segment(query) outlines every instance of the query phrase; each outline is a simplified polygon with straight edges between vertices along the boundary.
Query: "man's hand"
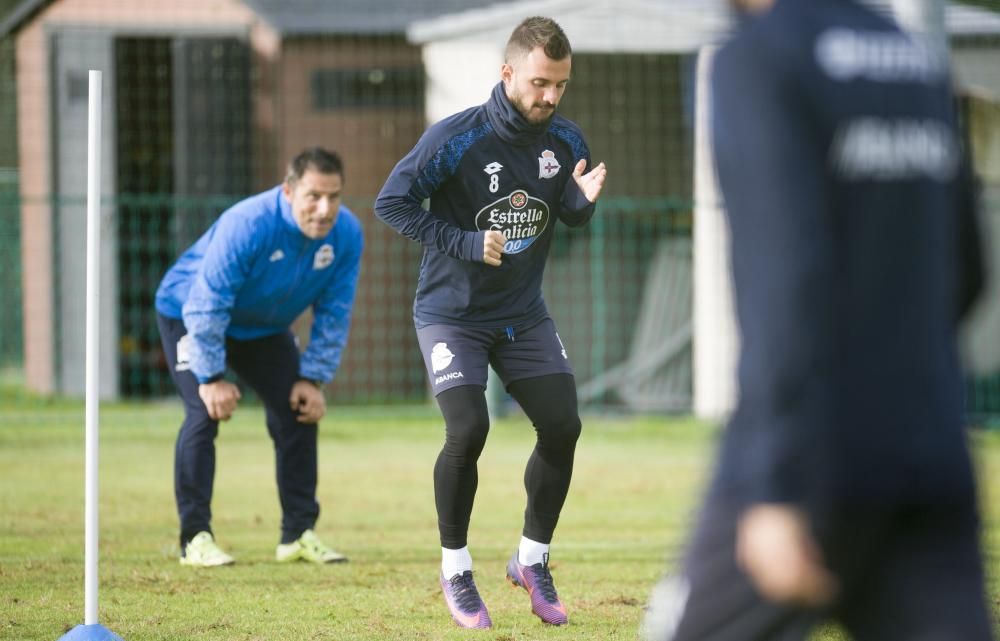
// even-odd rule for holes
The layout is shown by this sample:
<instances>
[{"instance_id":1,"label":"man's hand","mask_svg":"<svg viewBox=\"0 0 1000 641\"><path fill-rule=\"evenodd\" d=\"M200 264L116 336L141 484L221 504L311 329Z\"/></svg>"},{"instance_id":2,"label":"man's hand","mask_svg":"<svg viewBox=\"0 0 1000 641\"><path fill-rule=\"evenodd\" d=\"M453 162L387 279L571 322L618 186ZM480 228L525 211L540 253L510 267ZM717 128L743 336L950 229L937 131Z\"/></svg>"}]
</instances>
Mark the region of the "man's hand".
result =
<instances>
[{"instance_id":1,"label":"man's hand","mask_svg":"<svg viewBox=\"0 0 1000 641\"><path fill-rule=\"evenodd\" d=\"M817 607L829 604L836 595L838 588L837 580L824 565L819 548L812 536L805 515L789 505L775 504L758 504L750 506L744 513L738 524L736 548L736 560L763 596L771 601L810 607Z\"/></svg>"},{"instance_id":2,"label":"man's hand","mask_svg":"<svg viewBox=\"0 0 1000 641\"><path fill-rule=\"evenodd\" d=\"M312 382L301 380L297 380L292 387L289 399L291 410L297 414L297 421L306 424L316 424L325 414L326 408L324 392Z\"/></svg>"},{"instance_id":3,"label":"man's hand","mask_svg":"<svg viewBox=\"0 0 1000 641\"><path fill-rule=\"evenodd\" d=\"M226 421L230 419L241 397L238 387L232 383L224 380L219 380L211 383L200 384L198 390L199 395L205 405L209 415L213 420Z\"/></svg>"},{"instance_id":4,"label":"man's hand","mask_svg":"<svg viewBox=\"0 0 1000 641\"><path fill-rule=\"evenodd\" d=\"M484 242L484 252L483 261L487 264L496 267L501 265L501 259L507 239L502 232L494 230L488 230L485 235Z\"/></svg>"},{"instance_id":5,"label":"man's hand","mask_svg":"<svg viewBox=\"0 0 1000 641\"><path fill-rule=\"evenodd\" d=\"M586 168L586 159L581 159L577 164L572 175L582 193L592 203L596 202L602 190L607 173L606 165L602 162L586 174L583 173Z\"/></svg>"}]
</instances>

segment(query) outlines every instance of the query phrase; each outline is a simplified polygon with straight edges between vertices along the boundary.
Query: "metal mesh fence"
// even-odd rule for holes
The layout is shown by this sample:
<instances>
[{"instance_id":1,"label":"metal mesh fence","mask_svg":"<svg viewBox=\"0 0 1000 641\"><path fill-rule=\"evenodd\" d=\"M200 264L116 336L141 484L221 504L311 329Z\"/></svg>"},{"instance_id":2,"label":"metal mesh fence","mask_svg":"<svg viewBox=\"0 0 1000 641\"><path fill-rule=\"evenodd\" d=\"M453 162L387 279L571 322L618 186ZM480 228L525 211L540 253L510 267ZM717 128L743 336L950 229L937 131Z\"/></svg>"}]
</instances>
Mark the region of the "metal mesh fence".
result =
<instances>
[{"instance_id":1,"label":"metal mesh fence","mask_svg":"<svg viewBox=\"0 0 1000 641\"><path fill-rule=\"evenodd\" d=\"M579 379L596 381L586 391L588 401L615 403L630 383L620 376L598 381L611 368L638 357L667 337L658 333L665 306L681 319L690 313L690 212L687 204L666 198L611 197L602 202L597 216L589 227L571 232L560 229L553 244L543 286L548 306L558 324ZM132 398L165 396L173 392L156 327L153 298L159 279L180 252L240 196L178 197L161 194L121 194L105 203L115 236L113 261L116 279L112 292L114 313L104 320L116 335L116 396ZM374 217L371 199L347 198L347 204L365 224L366 248L348 348L330 395L339 401L386 403L426 399L425 374L412 327L411 303L420 261L419 247L401 238ZM83 272L73 269L57 279L63 293L53 296L56 337L82 336L81 316L65 308L80 309L83 281ZM6 290L17 300L21 273L18 252L18 199L11 197L0 203L0 218L11 223L0 231L0 247L8 249L3 275ZM56 390L78 394L83 384L77 373L83 347L80 343L60 349L56 343ZM0 307L4 329L1 353L9 366L20 365L23 352L20 305ZM81 198L53 200L49 205L61 213L82 216L85 205ZM684 399L690 395L690 373L681 376L672 392ZM308 337L308 318L295 324L302 339ZM647 329L640 338L635 331L642 322Z\"/></svg>"},{"instance_id":2,"label":"metal mesh fence","mask_svg":"<svg viewBox=\"0 0 1000 641\"><path fill-rule=\"evenodd\" d=\"M22 199L12 181L0 206L4 227L4 284L26 282L29 292L5 308L4 328L32 327L29 337L4 330L0 356L26 369L27 386L46 392L78 394L82 391L84 175L86 68L103 68L106 79L104 198L105 307L102 390L107 397L160 397L172 392L156 328L153 297L159 279L172 262L228 205L279 182L287 159L305 145L320 144L340 151L346 166L346 203L362 219L366 243L350 341L331 393L333 402L392 403L426 399L426 381L412 326L411 309L421 250L374 218L371 203L390 169L411 147L427 125L428 78L418 45L406 41L404 26L368 32L299 33L293 24L259 33L225 33L233 26L160 28L116 25L115 17L101 13L93 26L62 24L34 45L18 41L19 57L43 50L50 57L40 79L20 78L15 88L21 108L18 129L48 128L52 138L32 156L14 154ZM582 53L574 57L574 85L560 109L586 131L594 157L623 169L611 182L593 224L581 231L557 230L543 288L581 381L594 380L587 392L590 403L620 403L637 381L603 374L643 353L657 337L654 305L677 307L680 317L690 313L690 284L673 276L667 303L661 291L670 264L690 261L692 56L666 53L628 54ZM690 395L690 374L681 349L668 384L679 408ZM38 250L18 256L20 220L52 221L48 233L35 233ZM484 101L486 94L469 92L462 107ZM29 32L44 15L26 21L20 33ZM634 332L640 320L649 328L640 341ZM295 327L306 338L308 318ZM139 10L132 19L156 21Z\"/></svg>"},{"instance_id":3,"label":"metal mesh fence","mask_svg":"<svg viewBox=\"0 0 1000 641\"><path fill-rule=\"evenodd\" d=\"M330 396L338 403L398 403L426 399L426 381L412 326L411 308L421 250L374 218L371 203L395 162L409 150L430 121L486 100L510 26L502 10L478 22L454 12L494 2L281 3L264 0L169 4L61 0L47 3L17 3L0 42L0 130L17 133L0 139L0 368L17 371L25 387L43 393L82 394L83 350L86 73L91 67L105 71L104 226L105 240L102 393L117 398L158 398L172 393L156 328L152 296L165 269L228 205L280 182L286 161L304 146L319 144L335 149L346 159L346 203L363 221L366 244L350 341ZM695 60L698 47L718 37L724 2L705 2L703 10L666 18L671 2L662 1L663 12L632 17L633 24L654 21L625 48L604 46L600 21L567 22L574 43L573 80L559 111L582 127L595 160L604 160L612 170L595 219L582 230L557 229L542 289L572 359L584 403L632 410L687 411L691 402L691 255ZM954 40L976 88L970 99L971 136L994 218L998 215L998 101L1000 78L979 61L1000 55L999 30ZM1000 415L1000 365L979 368L969 383L970 409L980 415ZM306 338L306 318L295 329Z\"/></svg>"},{"instance_id":4,"label":"metal mesh fence","mask_svg":"<svg viewBox=\"0 0 1000 641\"><path fill-rule=\"evenodd\" d=\"M1000 307L997 286L1000 251L1000 92L989 91L979 85L970 83L961 100L961 112L968 138L970 151L980 185L981 223L988 250L987 255L993 274L986 287L986 292L973 313L972 320L963 337L965 361L970 371L968 390L968 405L970 413L977 419L993 423L1000 421L1000 340ZM966 53L961 48L956 51L956 57L962 58ZM996 44L998 40L990 39L989 44Z\"/></svg>"}]
</instances>

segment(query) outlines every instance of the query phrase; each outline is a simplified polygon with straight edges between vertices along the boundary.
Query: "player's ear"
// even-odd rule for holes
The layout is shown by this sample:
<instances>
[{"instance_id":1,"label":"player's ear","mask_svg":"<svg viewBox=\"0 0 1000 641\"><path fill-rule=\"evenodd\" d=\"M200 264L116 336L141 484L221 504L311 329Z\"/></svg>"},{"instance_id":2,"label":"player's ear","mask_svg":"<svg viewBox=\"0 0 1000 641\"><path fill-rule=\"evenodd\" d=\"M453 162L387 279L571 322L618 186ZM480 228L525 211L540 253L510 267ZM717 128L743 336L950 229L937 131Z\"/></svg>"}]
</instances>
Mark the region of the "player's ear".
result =
<instances>
[{"instance_id":1,"label":"player's ear","mask_svg":"<svg viewBox=\"0 0 1000 641\"><path fill-rule=\"evenodd\" d=\"M282 185L282 191L286 198L291 201L292 197L293 185L287 180L285 180Z\"/></svg>"},{"instance_id":2,"label":"player's ear","mask_svg":"<svg viewBox=\"0 0 1000 641\"><path fill-rule=\"evenodd\" d=\"M506 87L510 87L511 85L513 74L513 67L509 64L505 62L501 66L501 79Z\"/></svg>"}]
</instances>

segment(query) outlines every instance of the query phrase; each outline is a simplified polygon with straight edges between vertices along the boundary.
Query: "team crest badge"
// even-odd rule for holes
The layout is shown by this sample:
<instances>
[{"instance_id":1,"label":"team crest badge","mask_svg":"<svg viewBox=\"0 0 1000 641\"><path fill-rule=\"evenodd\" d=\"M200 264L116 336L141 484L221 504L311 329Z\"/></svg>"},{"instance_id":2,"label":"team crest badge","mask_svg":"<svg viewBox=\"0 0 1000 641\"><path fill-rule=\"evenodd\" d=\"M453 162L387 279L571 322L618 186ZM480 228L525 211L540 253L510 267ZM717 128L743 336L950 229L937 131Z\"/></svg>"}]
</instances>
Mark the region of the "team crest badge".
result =
<instances>
[{"instance_id":1,"label":"team crest badge","mask_svg":"<svg viewBox=\"0 0 1000 641\"><path fill-rule=\"evenodd\" d=\"M431 353L432 370L435 374L449 367L455 355L450 350L445 342L438 342L433 347Z\"/></svg>"},{"instance_id":2,"label":"team crest badge","mask_svg":"<svg viewBox=\"0 0 1000 641\"><path fill-rule=\"evenodd\" d=\"M554 151L549 150L545 150L538 159L539 163L539 179L549 179L555 177L561 167L561 166L556 159Z\"/></svg>"},{"instance_id":3,"label":"team crest badge","mask_svg":"<svg viewBox=\"0 0 1000 641\"><path fill-rule=\"evenodd\" d=\"M334 251L332 245L328 244L323 244L316 252L314 256L313 270L317 270L324 269L334 262Z\"/></svg>"}]
</instances>

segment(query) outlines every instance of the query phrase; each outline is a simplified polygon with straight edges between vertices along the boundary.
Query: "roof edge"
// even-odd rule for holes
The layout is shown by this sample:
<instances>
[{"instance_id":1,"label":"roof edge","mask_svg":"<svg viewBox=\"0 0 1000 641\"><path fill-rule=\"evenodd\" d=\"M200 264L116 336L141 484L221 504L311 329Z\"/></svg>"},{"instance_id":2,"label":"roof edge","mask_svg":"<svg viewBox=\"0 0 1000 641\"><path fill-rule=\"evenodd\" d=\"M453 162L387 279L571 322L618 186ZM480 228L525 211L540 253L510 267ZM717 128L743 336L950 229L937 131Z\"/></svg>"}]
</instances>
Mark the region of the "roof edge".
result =
<instances>
[{"instance_id":1,"label":"roof edge","mask_svg":"<svg viewBox=\"0 0 1000 641\"><path fill-rule=\"evenodd\" d=\"M37 13L46 7L53 0L24 0L13 9L3 21L0 21L0 38L15 34L25 23Z\"/></svg>"},{"instance_id":2,"label":"roof edge","mask_svg":"<svg viewBox=\"0 0 1000 641\"><path fill-rule=\"evenodd\" d=\"M593 4L592 0L547 0L543 2L536 0L517 0L512 2L501 2L483 7L470 9L412 22L406 29L407 40L414 44L425 44L433 40L450 38L457 34L465 35L472 32L489 30L506 17L515 16L549 15L561 9L579 9Z\"/></svg>"}]
</instances>

